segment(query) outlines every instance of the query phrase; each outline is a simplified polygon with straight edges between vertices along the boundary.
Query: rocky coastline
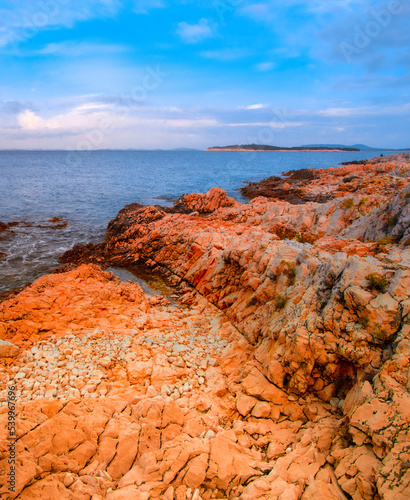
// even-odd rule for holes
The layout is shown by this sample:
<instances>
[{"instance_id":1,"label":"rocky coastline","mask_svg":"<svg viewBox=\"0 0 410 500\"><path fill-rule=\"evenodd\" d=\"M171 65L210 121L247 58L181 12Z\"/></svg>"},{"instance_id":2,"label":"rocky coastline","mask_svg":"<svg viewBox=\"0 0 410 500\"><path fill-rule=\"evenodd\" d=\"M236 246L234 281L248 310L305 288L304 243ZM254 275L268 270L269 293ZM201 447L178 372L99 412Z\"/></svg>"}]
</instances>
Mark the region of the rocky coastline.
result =
<instances>
[{"instance_id":1,"label":"rocky coastline","mask_svg":"<svg viewBox=\"0 0 410 500\"><path fill-rule=\"evenodd\" d=\"M185 499L372 500L407 500L410 492L410 157L402 154L327 170L304 170L246 185L241 192L252 199L244 205L228 197L221 188L212 188L208 193L183 195L171 209L134 204L126 206L109 225L104 243L76 247L62 255L60 272L41 278L0 305L0 412L0 497L5 499L180 500ZM161 275L174 292L172 301L162 295L146 295L137 283L121 283L107 268L132 269L139 266ZM8 490L7 387L14 384L17 389L16 491Z\"/></svg>"}]
</instances>

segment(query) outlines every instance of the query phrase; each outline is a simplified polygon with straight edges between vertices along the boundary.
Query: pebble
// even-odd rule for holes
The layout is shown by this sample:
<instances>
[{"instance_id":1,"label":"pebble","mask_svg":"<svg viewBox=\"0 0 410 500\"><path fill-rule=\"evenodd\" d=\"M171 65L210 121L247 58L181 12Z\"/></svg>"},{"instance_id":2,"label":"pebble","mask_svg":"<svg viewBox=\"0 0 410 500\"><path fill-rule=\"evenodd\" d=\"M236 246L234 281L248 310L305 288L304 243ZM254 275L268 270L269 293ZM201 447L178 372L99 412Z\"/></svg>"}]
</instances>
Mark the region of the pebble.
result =
<instances>
[{"instance_id":1,"label":"pebble","mask_svg":"<svg viewBox=\"0 0 410 500\"><path fill-rule=\"evenodd\" d=\"M80 397L105 398L113 390L111 370L121 373L126 388L127 380L127 365L136 361L148 361L153 358L158 365L171 366L184 373L174 384L162 386L159 391L150 385L150 379L144 381L147 397L170 397L176 400L187 396L196 387L201 386L205 390L206 370L215 364L219 353L228 346L226 341L219 338L218 332L203 326L198 327L192 322L183 319L184 328L180 329L175 328L176 322L172 323L173 329L168 330L152 328L143 332L134 329L129 335L97 330L93 333L81 336L68 333L60 338L41 342L24 353L18 358L19 366L13 366L7 381L15 380L20 390L17 393L22 402L39 399L67 399ZM0 406L6 405L6 391L0 391ZM184 313L185 317L189 318L188 314Z\"/></svg>"}]
</instances>

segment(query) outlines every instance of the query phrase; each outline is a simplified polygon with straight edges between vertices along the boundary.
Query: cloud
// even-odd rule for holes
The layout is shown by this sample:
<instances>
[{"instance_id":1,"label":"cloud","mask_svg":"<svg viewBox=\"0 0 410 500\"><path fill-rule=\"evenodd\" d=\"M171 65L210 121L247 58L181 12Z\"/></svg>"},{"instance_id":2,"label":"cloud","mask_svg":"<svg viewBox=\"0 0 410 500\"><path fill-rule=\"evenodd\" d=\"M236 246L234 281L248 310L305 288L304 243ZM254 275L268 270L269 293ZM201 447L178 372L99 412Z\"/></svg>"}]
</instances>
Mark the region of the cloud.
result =
<instances>
[{"instance_id":1,"label":"cloud","mask_svg":"<svg viewBox=\"0 0 410 500\"><path fill-rule=\"evenodd\" d=\"M189 24L185 22L180 22L178 25L177 33L181 38L184 43L191 44L197 43L207 38L212 38L214 35L214 27L210 26L208 19L202 18L198 24Z\"/></svg>"},{"instance_id":2,"label":"cloud","mask_svg":"<svg viewBox=\"0 0 410 500\"><path fill-rule=\"evenodd\" d=\"M262 109L267 107L267 105L259 103L250 105L246 106L242 106L238 108L240 109L251 110L255 110Z\"/></svg>"},{"instance_id":3,"label":"cloud","mask_svg":"<svg viewBox=\"0 0 410 500\"><path fill-rule=\"evenodd\" d=\"M271 17L271 10L268 4L262 3L254 4L245 6L240 9L240 14L258 21L266 21L267 17Z\"/></svg>"},{"instance_id":4,"label":"cloud","mask_svg":"<svg viewBox=\"0 0 410 500\"><path fill-rule=\"evenodd\" d=\"M276 64L272 62L263 62L265 63L260 63L256 65L256 67L259 71L264 72L269 71L275 68L276 66Z\"/></svg>"},{"instance_id":5,"label":"cloud","mask_svg":"<svg viewBox=\"0 0 410 500\"><path fill-rule=\"evenodd\" d=\"M403 115L407 115L410 111L410 103L403 103L402 105L398 106L383 107L379 106L358 107L354 108L330 108L323 110L317 111L317 115L328 117L341 117L364 116Z\"/></svg>"},{"instance_id":6,"label":"cloud","mask_svg":"<svg viewBox=\"0 0 410 500\"><path fill-rule=\"evenodd\" d=\"M329 108L327 109L318 111L317 114L321 116L332 117L347 117L356 115L361 114L363 114L363 110L367 112L370 108Z\"/></svg>"},{"instance_id":7,"label":"cloud","mask_svg":"<svg viewBox=\"0 0 410 500\"><path fill-rule=\"evenodd\" d=\"M22 112L23 111L32 108L26 102L18 101L0 101L0 113L15 115Z\"/></svg>"},{"instance_id":8,"label":"cloud","mask_svg":"<svg viewBox=\"0 0 410 500\"><path fill-rule=\"evenodd\" d=\"M40 116L34 112L27 109L18 115L18 122L22 130L33 132L66 132L70 131L79 132L92 128L99 127L102 119L107 117L107 106L99 103L88 103L76 107L68 112L57 115L47 119Z\"/></svg>"},{"instance_id":9,"label":"cloud","mask_svg":"<svg viewBox=\"0 0 410 500\"><path fill-rule=\"evenodd\" d=\"M268 122L260 122L228 123L218 125L221 127L227 126L225 127L265 127L277 129L282 129L292 127L299 127L307 124L304 122L283 122L281 121L277 122L272 121Z\"/></svg>"},{"instance_id":10,"label":"cloud","mask_svg":"<svg viewBox=\"0 0 410 500\"><path fill-rule=\"evenodd\" d=\"M63 42L53 43L48 44L42 48L33 50L29 50L23 49L18 51L16 55L20 57L47 56L58 56L77 57L93 55L100 55L115 54L127 51L127 47L119 45L84 43L79 43L68 41Z\"/></svg>"},{"instance_id":11,"label":"cloud","mask_svg":"<svg viewBox=\"0 0 410 500\"><path fill-rule=\"evenodd\" d=\"M129 108L122 110L118 107L96 102L90 102L86 104L79 105L68 111L48 118L44 118L31 110L27 109L18 115L18 123L21 133L25 133L32 137L61 137L85 134L108 135L114 130L134 130L148 128L153 130L190 129L197 129L218 126L218 122L215 118L191 113L181 116L181 109L173 107L141 109Z\"/></svg>"},{"instance_id":12,"label":"cloud","mask_svg":"<svg viewBox=\"0 0 410 500\"><path fill-rule=\"evenodd\" d=\"M6 4L0 11L0 18L2 22L0 29L0 47L4 47L26 41L36 36L41 32L48 29L62 26L71 28L75 23L88 20L97 17L111 17L117 14L123 7L122 0L101 0L97 2L90 0L75 1L67 2L67 0L34 2L30 0L19 0L18 5L14 2L10 5Z\"/></svg>"},{"instance_id":13,"label":"cloud","mask_svg":"<svg viewBox=\"0 0 410 500\"><path fill-rule=\"evenodd\" d=\"M161 8L165 8L166 6L165 2L161 0L135 0L134 7L134 12L138 14L148 14L150 10L155 9Z\"/></svg>"},{"instance_id":14,"label":"cloud","mask_svg":"<svg viewBox=\"0 0 410 500\"><path fill-rule=\"evenodd\" d=\"M322 53L317 56L327 57L345 64L351 64L362 66L367 72L372 73L378 72L382 69L395 69L399 66L410 67L410 60L405 54L410 42L410 32L408 28L410 17L410 7L407 2L387 2L383 3L379 0L370 0L360 3L356 8L346 12L344 11L336 12L317 34L319 41L324 42L321 48Z\"/></svg>"},{"instance_id":15,"label":"cloud","mask_svg":"<svg viewBox=\"0 0 410 500\"><path fill-rule=\"evenodd\" d=\"M213 59L223 61L231 61L240 59L246 57L250 54L250 51L246 49L230 48L225 48L221 49L213 50L199 52L201 57L209 59Z\"/></svg>"}]
</instances>

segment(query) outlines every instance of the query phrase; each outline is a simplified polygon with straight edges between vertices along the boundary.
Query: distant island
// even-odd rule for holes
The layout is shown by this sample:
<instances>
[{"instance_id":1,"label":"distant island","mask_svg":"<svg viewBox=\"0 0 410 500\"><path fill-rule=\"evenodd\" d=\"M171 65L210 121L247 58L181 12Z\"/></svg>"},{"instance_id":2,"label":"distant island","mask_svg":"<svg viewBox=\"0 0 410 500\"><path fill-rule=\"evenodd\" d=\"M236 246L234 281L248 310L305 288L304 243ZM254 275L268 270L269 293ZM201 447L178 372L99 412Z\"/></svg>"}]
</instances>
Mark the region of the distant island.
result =
<instances>
[{"instance_id":1,"label":"distant island","mask_svg":"<svg viewBox=\"0 0 410 500\"><path fill-rule=\"evenodd\" d=\"M369 147L363 144L357 144L349 146L338 144L312 144L295 147L284 147L264 145L254 144L244 145L221 146L223 147L216 146L208 148L204 151L306 151L321 152L319 151L328 152L349 152L372 151L409 151L409 148L398 149L380 148Z\"/></svg>"},{"instance_id":2,"label":"distant island","mask_svg":"<svg viewBox=\"0 0 410 500\"><path fill-rule=\"evenodd\" d=\"M220 146L211 147L206 149L206 151L314 151L337 152L359 152L360 149L352 147L319 146L310 146L288 147L282 147L265 145L253 144L248 145L235 145L219 147Z\"/></svg>"}]
</instances>

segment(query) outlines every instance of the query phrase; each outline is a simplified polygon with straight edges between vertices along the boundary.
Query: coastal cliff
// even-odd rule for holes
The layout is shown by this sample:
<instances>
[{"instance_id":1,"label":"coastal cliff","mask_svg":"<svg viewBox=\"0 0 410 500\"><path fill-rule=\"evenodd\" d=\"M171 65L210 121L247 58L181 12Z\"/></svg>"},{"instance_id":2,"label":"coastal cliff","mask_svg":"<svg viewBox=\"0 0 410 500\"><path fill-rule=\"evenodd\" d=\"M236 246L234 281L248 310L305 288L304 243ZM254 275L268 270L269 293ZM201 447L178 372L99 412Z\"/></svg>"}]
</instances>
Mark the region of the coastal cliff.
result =
<instances>
[{"instance_id":1,"label":"coastal cliff","mask_svg":"<svg viewBox=\"0 0 410 500\"><path fill-rule=\"evenodd\" d=\"M327 170L305 170L244 187L251 202L239 204L218 187L205 194L183 195L171 209L128 204L109 225L104 243L75 247L63 256L64 272L43 277L18 295L0 305L1 384L14 380L18 389L18 474L15 494L0 488L1 498L134 499L303 499L369 499L404 500L410 497L409 445L410 403L410 159L405 154ZM162 295L147 296L137 284L121 282L105 269L111 266L131 269L140 266L159 274L175 289L175 303ZM0 484L6 484L7 436L2 436L0 443ZM0 414L3 428L7 418L6 405ZM8 398L5 390L0 395L2 402Z\"/></svg>"}]
</instances>

